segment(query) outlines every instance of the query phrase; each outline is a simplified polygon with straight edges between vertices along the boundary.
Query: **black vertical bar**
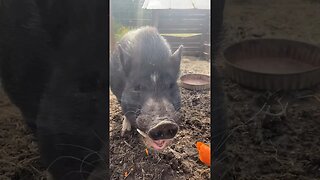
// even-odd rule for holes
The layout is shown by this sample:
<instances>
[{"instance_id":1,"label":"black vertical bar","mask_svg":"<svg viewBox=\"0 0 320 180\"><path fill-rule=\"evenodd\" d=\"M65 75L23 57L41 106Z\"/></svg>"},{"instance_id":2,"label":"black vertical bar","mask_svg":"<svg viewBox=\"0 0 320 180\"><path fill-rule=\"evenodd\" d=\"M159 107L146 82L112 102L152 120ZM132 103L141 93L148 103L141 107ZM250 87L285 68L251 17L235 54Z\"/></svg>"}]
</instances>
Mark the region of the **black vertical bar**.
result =
<instances>
[{"instance_id":1,"label":"black vertical bar","mask_svg":"<svg viewBox=\"0 0 320 180\"><path fill-rule=\"evenodd\" d=\"M212 164L212 169L211 171L213 179L220 179L222 172L217 166L216 163L221 156L225 148L225 144L224 140L226 136L227 122L224 100L224 91L223 91L221 79L217 70L216 60L218 56L217 57L219 51L221 38L221 33L223 26L223 15L225 0L212 0L211 3L211 54L212 54L211 69L212 74L211 75L211 105L212 109L211 128L211 154L213 158L211 158Z\"/></svg>"}]
</instances>

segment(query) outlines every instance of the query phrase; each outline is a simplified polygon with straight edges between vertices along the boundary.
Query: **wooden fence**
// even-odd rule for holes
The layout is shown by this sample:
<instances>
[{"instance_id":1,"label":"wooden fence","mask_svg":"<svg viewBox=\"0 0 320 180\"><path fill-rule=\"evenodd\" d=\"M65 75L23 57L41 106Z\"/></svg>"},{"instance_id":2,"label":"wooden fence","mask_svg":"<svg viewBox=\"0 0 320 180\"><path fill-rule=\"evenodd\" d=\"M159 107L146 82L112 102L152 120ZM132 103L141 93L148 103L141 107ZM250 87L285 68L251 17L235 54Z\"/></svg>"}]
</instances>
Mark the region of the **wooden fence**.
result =
<instances>
[{"instance_id":1,"label":"wooden fence","mask_svg":"<svg viewBox=\"0 0 320 180\"><path fill-rule=\"evenodd\" d=\"M157 27L159 31L168 41L171 46L173 52L182 44L184 47L184 55L197 56L209 58L210 56L210 38L210 11L206 10L197 10L193 9L187 10L179 10L176 9L172 10L153 10L152 17L152 21L153 25Z\"/></svg>"},{"instance_id":2,"label":"wooden fence","mask_svg":"<svg viewBox=\"0 0 320 180\"><path fill-rule=\"evenodd\" d=\"M210 58L210 11L206 10L198 10L194 9L186 10L181 10L175 9L173 10L167 9L163 10L142 10L144 15L139 18L132 19L124 18L118 18L116 21L126 26L133 27L138 27L147 25L151 25L157 27L159 31L167 40L170 45L173 52L181 45L185 46L184 47L184 55L191 56Z\"/></svg>"}]
</instances>

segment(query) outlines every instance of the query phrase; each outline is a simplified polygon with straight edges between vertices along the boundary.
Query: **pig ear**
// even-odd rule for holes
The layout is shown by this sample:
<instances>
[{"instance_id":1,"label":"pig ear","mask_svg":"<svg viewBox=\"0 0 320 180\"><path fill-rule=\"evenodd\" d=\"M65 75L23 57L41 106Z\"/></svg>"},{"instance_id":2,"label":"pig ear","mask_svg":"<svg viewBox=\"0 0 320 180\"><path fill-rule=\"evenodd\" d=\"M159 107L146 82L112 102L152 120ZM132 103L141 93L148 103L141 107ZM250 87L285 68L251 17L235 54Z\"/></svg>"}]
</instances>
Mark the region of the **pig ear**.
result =
<instances>
[{"instance_id":1,"label":"pig ear","mask_svg":"<svg viewBox=\"0 0 320 180\"><path fill-rule=\"evenodd\" d=\"M122 68L125 74L128 75L130 70L130 66L129 61L130 63L129 59L130 57L129 55L123 48L120 44L118 44L119 56Z\"/></svg>"},{"instance_id":2,"label":"pig ear","mask_svg":"<svg viewBox=\"0 0 320 180\"><path fill-rule=\"evenodd\" d=\"M180 68L181 59L182 55L183 45L180 45L178 49L172 54L171 58L176 66L179 68Z\"/></svg>"}]
</instances>

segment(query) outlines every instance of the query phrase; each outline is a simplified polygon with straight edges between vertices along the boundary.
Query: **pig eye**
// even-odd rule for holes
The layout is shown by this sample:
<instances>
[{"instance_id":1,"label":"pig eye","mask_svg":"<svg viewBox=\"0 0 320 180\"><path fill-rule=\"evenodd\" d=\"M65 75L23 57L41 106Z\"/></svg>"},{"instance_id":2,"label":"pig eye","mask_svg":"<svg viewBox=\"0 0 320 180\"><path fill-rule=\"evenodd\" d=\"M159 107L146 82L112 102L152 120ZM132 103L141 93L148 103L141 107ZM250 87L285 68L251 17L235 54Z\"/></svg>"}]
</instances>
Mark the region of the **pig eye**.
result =
<instances>
[{"instance_id":1,"label":"pig eye","mask_svg":"<svg viewBox=\"0 0 320 180\"><path fill-rule=\"evenodd\" d=\"M142 91L143 89L142 85L137 85L135 86L134 86L133 90L136 91Z\"/></svg>"}]
</instances>

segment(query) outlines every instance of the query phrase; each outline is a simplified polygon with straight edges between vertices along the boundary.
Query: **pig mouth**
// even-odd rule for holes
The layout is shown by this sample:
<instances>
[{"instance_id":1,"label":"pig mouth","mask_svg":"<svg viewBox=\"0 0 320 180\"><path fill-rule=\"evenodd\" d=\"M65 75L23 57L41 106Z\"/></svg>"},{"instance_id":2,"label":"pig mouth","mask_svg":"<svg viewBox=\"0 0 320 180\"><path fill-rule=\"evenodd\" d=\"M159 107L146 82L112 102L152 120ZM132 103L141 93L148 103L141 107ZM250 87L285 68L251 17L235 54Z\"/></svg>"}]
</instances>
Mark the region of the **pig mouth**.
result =
<instances>
[{"instance_id":1,"label":"pig mouth","mask_svg":"<svg viewBox=\"0 0 320 180\"><path fill-rule=\"evenodd\" d=\"M171 139L163 139L161 140L152 140L148 143L147 141L147 145L148 145L155 149L156 150L162 150L170 143Z\"/></svg>"},{"instance_id":2,"label":"pig mouth","mask_svg":"<svg viewBox=\"0 0 320 180\"><path fill-rule=\"evenodd\" d=\"M140 135L142 135L144 139L144 144L145 142L146 146L150 148L151 147L155 150L160 151L164 149L169 145L172 140L173 139L166 139L154 140L151 138L145 133L138 129L136 130L138 131Z\"/></svg>"}]
</instances>

